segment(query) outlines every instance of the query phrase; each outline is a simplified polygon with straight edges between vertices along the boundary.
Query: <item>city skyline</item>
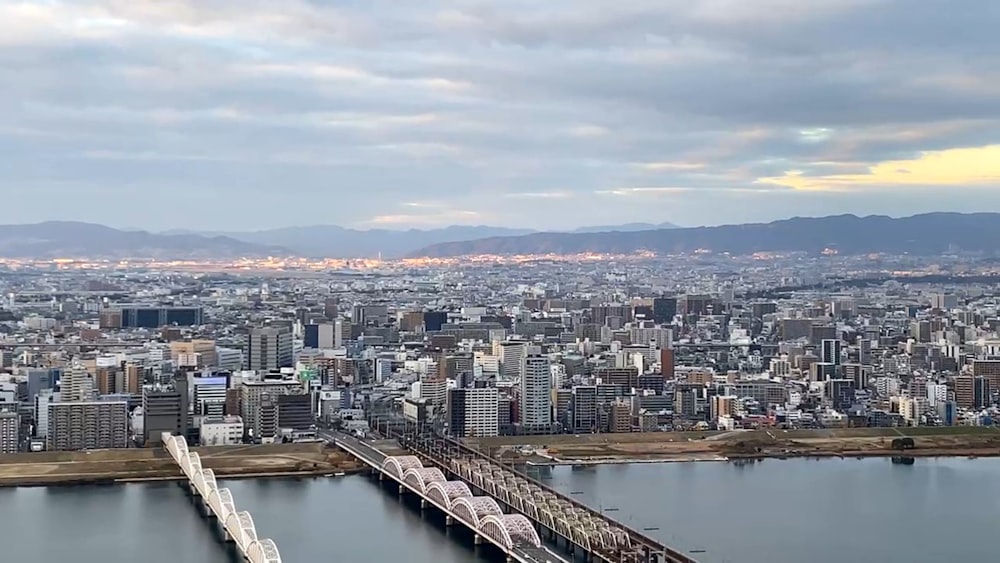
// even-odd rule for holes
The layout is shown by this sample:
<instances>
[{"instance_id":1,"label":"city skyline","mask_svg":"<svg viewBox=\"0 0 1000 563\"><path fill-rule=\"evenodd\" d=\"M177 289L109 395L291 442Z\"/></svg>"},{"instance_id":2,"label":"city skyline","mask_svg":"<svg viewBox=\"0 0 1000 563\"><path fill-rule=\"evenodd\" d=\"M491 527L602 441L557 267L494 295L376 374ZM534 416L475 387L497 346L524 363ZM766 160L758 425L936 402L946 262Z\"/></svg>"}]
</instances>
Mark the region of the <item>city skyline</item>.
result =
<instances>
[{"instance_id":1,"label":"city skyline","mask_svg":"<svg viewBox=\"0 0 1000 563\"><path fill-rule=\"evenodd\" d=\"M676 2L635 0L608 5L591 0L537 4L439 0L407 6L378 0L367 2L126 2L98 0L83 2L11 3L0 7L0 75L8 86L0 95L0 151L6 155L0 224L74 220L157 231L174 228L230 231L321 224L360 228L435 228L450 225L494 225L547 230L636 222L718 225L845 213L901 216L924 212L1000 210L1000 145L998 139L996 8L982 0L953 4L891 0L840 0L820 4L786 0Z\"/></svg>"}]
</instances>

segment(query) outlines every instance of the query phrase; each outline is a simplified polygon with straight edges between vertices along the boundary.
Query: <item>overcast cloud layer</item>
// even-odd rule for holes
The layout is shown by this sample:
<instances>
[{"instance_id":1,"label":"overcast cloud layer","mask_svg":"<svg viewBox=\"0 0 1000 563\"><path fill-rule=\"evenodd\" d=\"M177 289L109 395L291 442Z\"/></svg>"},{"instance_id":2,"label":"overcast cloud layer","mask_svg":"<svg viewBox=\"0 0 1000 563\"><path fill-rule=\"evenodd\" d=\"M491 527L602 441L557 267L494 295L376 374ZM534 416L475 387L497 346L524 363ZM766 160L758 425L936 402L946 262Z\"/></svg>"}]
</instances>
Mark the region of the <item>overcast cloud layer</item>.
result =
<instances>
[{"instance_id":1,"label":"overcast cloud layer","mask_svg":"<svg viewBox=\"0 0 1000 563\"><path fill-rule=\"evenodd\" d=\"M646 221L701 225L840 213L904 215L935 210L1000 211L1000 6L995 0L495 0L202 0L0 1L0 223L69 219L140 228L248 229L327 222L364 228L482 224L547 228Z\"/></svg>"}]
</instances>

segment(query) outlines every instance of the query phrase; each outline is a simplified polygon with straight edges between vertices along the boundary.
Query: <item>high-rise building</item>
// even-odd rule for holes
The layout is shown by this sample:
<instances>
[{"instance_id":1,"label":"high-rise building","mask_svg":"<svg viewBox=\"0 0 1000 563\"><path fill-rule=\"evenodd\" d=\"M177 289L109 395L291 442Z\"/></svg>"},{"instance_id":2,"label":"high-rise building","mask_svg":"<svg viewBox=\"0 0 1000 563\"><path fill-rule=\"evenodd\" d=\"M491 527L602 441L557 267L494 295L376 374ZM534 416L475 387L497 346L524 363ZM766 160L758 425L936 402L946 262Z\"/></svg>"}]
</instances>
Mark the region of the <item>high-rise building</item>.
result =
<instances>
[{"instance_id":1,"label":"high-rise building","mask_svg":"<svg viewBox=\"0 0 1000 563\"><path fill-rule=\"evenodd\" d=\"M277 396L277 422L280 429L290 429L296 431L301 431L306 430L315 425L315 418L313 414L312 407L313 402L311 396L306 394L288 394Z\"/></svg>"},{"instance_id":2,"label":"high-rise building","mask_svg":"<svg viewBox=\"0 0 1000 563\"><path fill-rule=\"evenodd\" d=\"M498 356L499 356L500 379L506 381L513 381L522 375L522 370L523 360L527 352L527 343L523 341L506 341L499 344Z\"/></svg>"},{"instance_id":3,"label":"high-rise building","mask_svg":"<svg viewBox=\"0 0 1000 563\"><path fill-rule=\"evenodd\" d=\"M95 382L93 376L83 366L75 365L64 371L60 379L60 390L61 400L66 402L77 401L87 401L93 399L96 388Z\"/></svg>"},{"instance_id":4,"label":"high-rise building","mask_svg":"<svg viewBox=\"0 0 1000 563\"><path fill-rule=\"evenodd\" d=\"M331 349L336 348L336 325L333 323L322 323L320 324L312 324L304 326L304 347L316 349Z\"/></svg>"},{"instance_id":5,"label":"high-rise building","mask_svg":"<svg viewBox=\"0 0 1000 563\"><path fill-rule=\"evenodd\" d=\"M672 380L675 378L675 374L674 351L669 348L664 348L660 350L660 358L661 374L665 380Z\"/></svg>"},{"instance_id":6,"label":"high-rise building","mask_svg":"<svg viewBox=\"0 0 1000 563\"><path fill-rule=\"evenodd\" d=\"M143 392L143 424L144 444L148 446L162 443L161 435L163 432L186 437L190 426L189 418L188 379L184 375L175 379L172 385L156 388L146 388Z\"/></svg>"},{"instance_id":7,"label":"high-rise building","mask_svg":"<svg viewBox=\"0 0 1000 563\"><path fill-rule=\"evenodd\" d=\"M443 311L428 311L423 313L423 323L425 332L437 332L442 330L442 326L447 322L448 313Z\"/></svg>"},{"instance_id":8,"label":"high-rise building","mask_svg":"<svg viewBox=\"0 0 1000 563\"><path fill-rule=\"evenodd\" d=\"M597 385L578 385L573 388L570 408L571 414L570 419L574 433L591 433L599 431L600 422Z\"/></svg>"},{"instance_id":9,"label":"high-rise building","mask_svg":"<svg viewBox=\"0 0 1000 563\"><path fill-rule=\"evenodd\" d=\"M35 415L34 437L44 439L48 436L49 409L49 405L54 402L58 402L61 400L59 394L51 389L45 389L34 397Z\"/></svg>"},{"instance_id":10,"label":"high-rise building","mask_svg":"<svg viewBox=\"0 0 1000 563\"><path fill-rule=\"evenodd\" d=\"M623 399L616 399L610 404L609 421L609 432L614 433L629 433L632 429L632 415L629 402Z\"/></svg>"},{"instance_id":11,"label":"high-rise building","mask_svg":"<svg viewBox=\"0 0 1000 563\"><path fill-rule=\"evenodd\" d=\"M55 451L69 451L97 449L126 448L128 444L128 403L124 401L74 401L72 402L53 402L49 404L49 416L47 438L47 449Z\"/></svg>"},{"instance_id":12,"label":"high-rise building","mask_svg":"<svg viewBox=\"0 0 1000 563\"><path fill-rule=\"evenodd\" d=\"M738 398L734 395L712 395L710 402L710 416L713 421L717 421L721 417L727 416L731 417L734 415Z\"/></svg>"},{"instance_id":13,"label":"high-rise building","mask_svg":"<svg viewBox=\"0 0 1000 563\"><path fill-rule=\"evenodd\" d=\"M275 436L278 428L278 402L277 397L288 394L300 394L305 391L301 382L288 380L264 380L262 381L244 381L240 387L241 396L240 401L241 414L246 430L256 439L268 440Z\"/></svg>"},{"instance_id":14,"label":"high-rise building","mask_svg":"<svg viewBox=\"0 0 1000 563\"><path fill-rule=\"evenodd\" d=\"M118 309L121 328L158 328L171 325L186 326L195 326L203 324L202 307L161 306L143 307L123 307ZM109 312L109 319L113 319L114 314Z\"/></svg>"},{"instance_id":15,"label":"high-rise building","mask_svg":"<svg viewBox=\"0 0 1000 563\"><path fill-rule=\"evenodd\" d=\"M17 412L8 410L0 410L0 455L17 453L19 450L19 444L20 418Z\"/></svg>"},{"instance_id":16,"label":"high-rise building","mask_svg":"<svg viewBox=\"0 0 1000 563\"><path fill-rule=\"evenodd\" d=\"M327 297L324 302L324 315L327 320L333 321L339 318L339 297Z\"/></svg>"},{"instance_id":17,"label":"high-rise building","mask_svg":"<svg viewBox=\"0 0 1000 563\"><path fill-rule=\"evenodd\" d=\"M497 436L499 432L499 394L496 387L481 387L457 388L448 391L448 408L449 434L458 437L484 437Z\"/></svg>"},{"instance_id":18,"label":"high-rise building","mask_svg":"<svg viewBox=\"0 0 1000 563\"><path fill-rule=\"evenodd\" d=\"M987 379L983 377L977 377L970 375L962 375L954 378L954 385L955 401L960 408L967 409L980 409L986 406L989 399L991 390Z\"/></svg>"},{"instance_id":19,"label":"high-rise building","mask_svg":"<svg viewBox=\"0 0 1000 563\"><path fill-rule=\"evenodd\" d=\"M249 370L262 371L277 370L281 368L293 367L294 363L293 354L293 339L291 331L282 327L253 328L248 338L247 351L247 366Z\"/></svg>"},{"instance_id":20,"label":"high-rise building","mask_svg":"<svg viewBox=\"0 0 1000 563\"><path fill-rule=\"evenodd\" d=\"M545 429L551 427L553 422L552 409L552 377L549 357L532 354L524 357L521 362L520 395L520 422L525 429Z\"/></svg>"},{"instance_id":21,"label":"high-rise building","mask_svg":"<svg viewBox=\"0 0 1000 563\"><path fill-rule=\"evenodd\" d=\"M858 336L857 343L859 350L859 363L864 366L872 366L872 341L864 336Z\"/></svg>"},{"instance_id":22,"label":"high-rise building","mask_svg":"<svg viewBox=\"0 0 1000 563\"><path fill-rule=\"evenodd\" d=\"M974 377L983 377L988 381L991 391L996 391L1000 390L1000 360L993 359L991 360L982 360L978 359L972 361L972 373Z\"/></svg>"},{"instance_id":23,"label":"high-rise building","mask_svg":"<svg viewBox=\"0 0 1000 563\"><path fill-rule=\"evenodd\" d=\"M227 395L231 376L227 373L220 373L216 374L205 374L188 379L193 390L193 414L197 417L220 417L224 415Z\"/></svg>"},{"instance_id":24,"label":"high-rise building","mask_svg":"<svg viewBox=\"0 0 1000 563\"><path fill-rule=\"evenodd\" d=\"M657 324L668 324L672 322L677 313L677 299L670 297L653 298L652 308L653 312L653 321Z\"/></svg>"},{"instance_id":25,"label":"high-rise building","mask_svg":"<svg viewBox=\"0 0 1000 563\"><path fill-rule=\"evenodd\" d=\"M841 364L842 358L842 342L838 339L823 339L821 345L821 353L820 362L831 364L838 366Z\"/></svg>"},{"instance_id":26,"label":"high-rise building","mask_svg":"<svg viewBox=\"0 0 1000 563\"><path fill-rule=\"evenodd\" d=\"M177 366L184 366L198 369L218 366L218 357L217 348L215 340L205 339L197 339L188 341L176 341L170 343L171 358Z\"/></svg>"}]
</instances>

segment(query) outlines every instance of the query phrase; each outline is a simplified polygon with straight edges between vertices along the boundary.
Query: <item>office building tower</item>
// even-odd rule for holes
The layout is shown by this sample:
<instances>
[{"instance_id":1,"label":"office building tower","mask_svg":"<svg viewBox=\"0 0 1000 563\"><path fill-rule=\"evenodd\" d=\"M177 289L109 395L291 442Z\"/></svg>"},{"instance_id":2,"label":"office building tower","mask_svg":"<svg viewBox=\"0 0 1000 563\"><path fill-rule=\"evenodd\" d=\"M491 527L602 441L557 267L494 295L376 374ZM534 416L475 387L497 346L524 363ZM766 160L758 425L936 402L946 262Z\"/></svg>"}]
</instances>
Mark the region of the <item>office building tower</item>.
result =
<instances>
[{"instance_id":1,"label":"office building tower","mask_svg":"<svg viewBox=\"0 0 1000 563\"><path fill-rule=\"evenodd\" d=\"M143 392L143 426L144 444L148 446L162 444L161 433L166 432L173 435L188 437L189 420L188 378L182 376L176 378L173 384L157 388L146 388Z\"/></svg>"},{"instance_id":2,"label":"office building tower","mask_svg":"<svg viewBox=\"0 0 1000 563\"><path fill-rule=\"evenodd\" d=\"M969 375L962 375L954 378L954 385L955 401L960 408L974 410L982 409L986 406L990 398L991 391L988 380L983 377L977 377Z\"/></svg>"},{"instance_id":3,"label":"office building tower","mask_svg":"<svg viewBox=\"0 0 1000 563\"><path fill-rule=\"evenodd\" d=\"M520 392L520 422L525 429L543 430L549 428L553 424L552 411L552 377L549 357L533 354L523 358L521 363Z\"/></svg>"},{"instance_id":4,"label":"office building tower","mask_svg":"<svg viewBox=\"0 0 1000 563\"><path fill-rule=\"evenodd\" d=\"M256 439L269 440L276 436L278 425L278 397L282 395L304 393L303 384L297 381L283 380L266 380L262 381L244 381L240 387L240 403L241 415L247 432Z\"/></svg>"},{"instance_id":5,"label":"office building tower","mask_svg":"<svg viewBox=\"0 0 1000 563\"><path fill-rule=\"evenodd\" d=\"M320 324L312 324L304 326L304 347L316 349L332 349L337 347L337 335L336 331L337 327L334 323L322 323Z\"/></svg>"},{"instance_id":6,"label":"office building tower","mask_svg":"<svg viewBox=\"0 0 1000 563\"><path fill-rule=\"evenodd\" d=\"M821 355L820 360L821 362L840 366L842 359L842 342L838 339L824 339L821 343Z\"/></svg>"},{"instance_id":7,"label":"office building tower","mask_svg":"<svg viewBox=\"0 0 1000 563\"><path fill-rule=\"evenodd\" d=\"M311 396L306 394L277 395L277 419L278 427L283 430L303 431L308 430L315 425L315 419L312 408L313 401Z\"/></svg>"},{"instance_id":8,"label":"office building tower","mask_svg":"<svg viewBox=\"0 0 1000 563\"><path fill-rule=\"evenodd\" d=\"M220 417L225 414L226 402L230 381L230 375L226 373L209 374L189 378L190 385L193 389L193 414L197 417Z\"/></svg>"},{"instance_id":9,"label":"office building tower","mask_svg":"<svg viewBox=\"0 0 1000 563\"><path fill-rule=\"evenodd\" d=\"M972 375L975 377L983 377L988 381L991 391L1000 391L1000 360L993 359L991 360L982 360L978 359L972 361Z\"/></svg>"},{"instance_id":10,"label":"office building tower","mask_svg":"<svg viewBox=\"0 0 1000 563\"><path fill-rule=\"evenodd\" d=\"M599 406L597 385L580 385L573 388L570 409L571 415L570 419L574 432L581 433L591 433L599 431Z\"/></svg>"},{"instance_id":11,"label":"office building tower","mask_svg":"<svg viewBox=\"0 0 1000 563\"><path fill-rule=\"evenodd\" d=\"M171 358L176 366L191 367L189 368L200 369L208 367L217 367L219 362L217 348L215 340L205 339L196 339L188 341L176 341L170 343L170 348Z\"/></svg>"},{"instance_id":12,"label":"office building tower","mask_svg":"<svg viewBox=\"0 0 1000 563\"><path fill-rule=\"evenodd\" d=\"M197 326L203 324L203 315L201 307L186 307L162 306L143 307L122 307L117 309L120 316L120 328L148 328L153 329L171 325L184 326ZM113 322L115 313L108 313L109 321Z\"/></svg>"},{"instance_id":13,"label":"office building tower","mask_svg":"<svg viewBox=\"0 0 1000 563\"><path fill-rule=\"evenodd\" d=\"M664 380L671 380L675 379L674 350L667 348L660 349L660 372Z\"/></svg>"},{"instance_id":14,"label":"office building tower","mask_svg":"<svg viewBox=\"0 0 1000 563\"><path fill-rule=\"evenodd\" d=\"M34 400L35 412L35 418L34 437L39 438L44 440L48 434L49 404L61 401L59 394L51 389L46 389L35 396Z\"/></svg>"},{"instance_id":15,"label":"office building tower","mask_svg":"<svg viewBox=\"0 0 1000 563\"><path fill-rule=\"evenodd\" d=\"M522 370L523 360L527 352L527 343L523 341L508 341L499 343L499 358L500 380L507 381L513 381L520 377L523 372Z\"/></svg>"},{"instance_id":16,"label":"office building tower","mask_svg":"<svg viewBox=\"0 0 1000 563\"><path fill-rule=\"evenodd\" d=\"M53 402L49 404L49 417L47 437L47 449L55 451L69 451L120 448L126 448L128 444L128 404L124 401L74 401L72 402Z\"/></svg>"},{"instance_id":17,"label":"office building tower","mask_svg":"<svg viewBox=\"0 0 1000 563\"><path fill-rule=\"evenodd\" d=\"M864 336L859 336L857 339L857 344L859 351L859 363L864 366L872 366L872 341Z\"/></svg>"},{"instance_id":18,"label":"office building tower","mask_svg":"<svg viewBox=\"0 0 1000 563\"><path fill-rule=\"evenodd\" d=\"M293 351L293 336L290 330L283 327L252 328L248 338L247 351L247 365L248 369L262 372L281 369L294 366Z\"/></svg>"},{"instance_id":19,"label":"office building tower","mask_svg":"<svg viewBox=\"0 0 1000 563\"><path fill-rule=\"evenodd\" d=\"M20 417L16 411L8 410L0 410L0 455L17 453L19 450Z\"/></svg>"},{"instance_id":20,"label":"office building tower","mask_svg":"<svg viewBox=\"0 0 1000 563\"><path fill-rule=\"evenodd\" d=\"M653 298L652 311L653 321L657 324L667 324L672 323L677 313L677 299L670 297Z\"/></svg>"},{"instance_id":21,"label":"office building tower","mask_svg":"<svg viewBox=\"0 0 1000 563\"><path fill-rule=\"evenodd\" d=\"M437 332L442 330L443 325L447 323L448 313L443 311L429 311L423 313L423 323L425 332Z\"/></svg>"},{"instance_id":22,"label":"office building tower","mask_svg":"<svg viewBox=\"0 0 1000 563\"><path fill-rule=\"evenodd\" d=\"M324 302L324 315L327 320L333 321L339 318L339 297L327 297Z\"/></svg>"},{"instance_id":23,"label":"office building tower","mask_svg":"<svg viewBox=\"0 0 1000 563\"><path fill-rule=\"evenodd\" d=\"M59 382L61 374L61 370L52 368L29 368L23 372L27 381L27 398L29 402L35 400L35 397L44 390L54 390Z\"/></svg>"}]
</instances>

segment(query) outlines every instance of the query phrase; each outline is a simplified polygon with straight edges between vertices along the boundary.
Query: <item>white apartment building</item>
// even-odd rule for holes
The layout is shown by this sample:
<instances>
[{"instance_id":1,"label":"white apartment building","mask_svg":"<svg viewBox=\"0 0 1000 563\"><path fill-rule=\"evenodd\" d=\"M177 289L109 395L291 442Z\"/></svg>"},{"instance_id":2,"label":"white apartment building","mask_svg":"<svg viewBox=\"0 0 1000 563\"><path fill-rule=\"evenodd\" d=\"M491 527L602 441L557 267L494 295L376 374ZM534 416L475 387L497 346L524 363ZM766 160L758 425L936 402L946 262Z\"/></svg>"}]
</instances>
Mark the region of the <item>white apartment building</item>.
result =
<instances>
[{"instance_id":1,"label":"white apartment building","mask_svg":"<svg viewBox=\"0 0 1000 563\"><path fill-rule=\"evenodd\" d=\"M450 426L454 434L466 437L490 437L499 435L499 391L494 387L483 387L481 388L472 388L454 389L450 391L451 404L449 406Z\"/></svg>"},{"instance_id":2,"label":"white apartment building","mask_svg":"<svg viewBox=\"0 0 1000 563\"><path fill-rule=\"evenodd\" d=\"M206 417L202 420L199 433L200 439L200 444L204 446L213 446L236 445L241 444L244 434L244 426L243 419L238 416L226 416L222 417Z\"/></svg>"},{"instance_id":3,"label":"white apartment building","mask_svg":"<svg viewBox=\"0 0 1000 563\"><path fill-rule=\"evenodd\" d=\"M12 411L2 410L0 413L0 454L12 454L18 452L20 419L18 414Z\"/></svg>"},{"instance_id":4,"label":"white apartment building","mask_svg":"<svg viewBox=\"0 0 1000 563\"><path fill-rule=\"evenodd\" d=\"M520 397L520 408L521 424L526 427L535 428L548 427L553 423L552 410L552 375L549 358L541 355L531 355L525 357L521 360Z\"/></svg>"}]
</instances>

